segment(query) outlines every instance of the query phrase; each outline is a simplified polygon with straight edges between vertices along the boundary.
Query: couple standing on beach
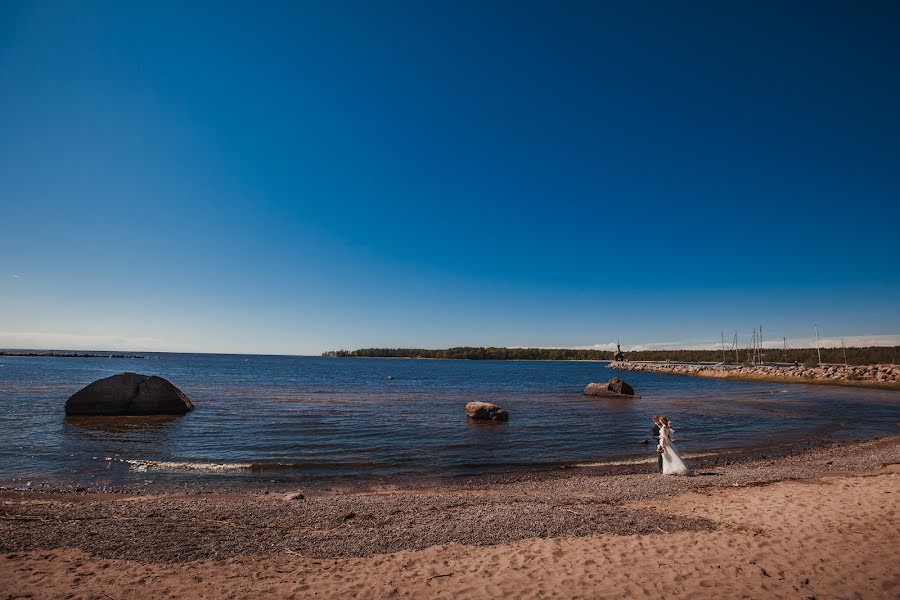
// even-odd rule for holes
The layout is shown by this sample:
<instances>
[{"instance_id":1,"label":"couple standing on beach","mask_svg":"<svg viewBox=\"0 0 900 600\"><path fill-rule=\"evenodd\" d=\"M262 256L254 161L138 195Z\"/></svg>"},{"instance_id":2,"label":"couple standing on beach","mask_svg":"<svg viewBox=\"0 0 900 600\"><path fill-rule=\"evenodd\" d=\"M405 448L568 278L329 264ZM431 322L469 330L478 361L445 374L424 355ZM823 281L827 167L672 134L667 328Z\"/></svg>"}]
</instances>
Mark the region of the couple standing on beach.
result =
<instances>
[{"instance_id":1,"label":"couple standing on beach","mask_svg":"<svg viewBox=\"0 0 900 600\"><path fill-rule=\"evenodd\" d=\"M672 441L672 436L674 429L670 420L665 416L653 416L653 422L652 435L658 442L656 450L658 454L658 471L664 475L687 475L691 473L686 466Z\"/></svg>"}]
</instances>

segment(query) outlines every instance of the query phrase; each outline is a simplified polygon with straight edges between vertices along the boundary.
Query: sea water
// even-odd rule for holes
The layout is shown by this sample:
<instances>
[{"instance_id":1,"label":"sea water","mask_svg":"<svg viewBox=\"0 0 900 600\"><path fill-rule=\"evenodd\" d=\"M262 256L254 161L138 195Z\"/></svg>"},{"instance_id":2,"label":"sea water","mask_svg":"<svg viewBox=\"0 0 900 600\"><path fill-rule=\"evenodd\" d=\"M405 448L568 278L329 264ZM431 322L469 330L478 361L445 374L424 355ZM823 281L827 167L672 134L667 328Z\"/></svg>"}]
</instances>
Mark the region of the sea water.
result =
<instances>
[{"instance_id":1,"label":"sea water","mask_svg":"<svg viewBox=\"0 0 900 600\"><path fill-rule=\"evenodd\" d=\"M320 482L383 481L405 477L444 477L648 457L653 449L638 442L650 438L651 414L666 414L674 421L679 448L689 453L826 436L843 441L898 433L900 392L832 386L728 381L647 373L615 372L596 362L456 361L224 355L162 353L139 359L93 358L0 357L0 485L12 486L128 484L150 481L177 483L196 481L296 482L307 486ZM65 399L94 380L126 371L161 375L189 395L196 409L182 417L64 417ZM584 397L585 384L622 376L636 389L641 399L618 400ZM468 401L491 401L510 411L510 421L500 424L469 423L463 408Z\"/></svg>"}]
</instances>

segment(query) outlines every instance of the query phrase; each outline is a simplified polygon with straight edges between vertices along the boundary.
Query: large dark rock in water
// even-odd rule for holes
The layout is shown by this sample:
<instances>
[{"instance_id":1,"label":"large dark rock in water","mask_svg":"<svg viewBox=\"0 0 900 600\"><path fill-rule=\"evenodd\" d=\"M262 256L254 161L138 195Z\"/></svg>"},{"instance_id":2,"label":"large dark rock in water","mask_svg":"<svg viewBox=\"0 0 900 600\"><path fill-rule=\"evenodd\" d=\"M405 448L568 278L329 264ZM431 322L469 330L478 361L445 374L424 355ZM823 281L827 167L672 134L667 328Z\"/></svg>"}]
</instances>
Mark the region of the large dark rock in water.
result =
<instances>
[{"instance_id":1,"label":"large dark rock in water","mask_svg":"<svg viewBox=\"0 0 900 600\"><path fill-rule=\"evenodd\" d=\"M183 414L193 409L193 404L183 392L164 378L127 372L93 382L69 398L65 406L66 415L72 416L79 415L150 415Z\"/></svg>"},{"instance_id":2,"label":"large dark rock in water","mask_svg":"<svg viewBox=\"0 0 900 600\"><path fill-rule=\"evenodd\" d=\"M628 384L622 380L616 377L613 378L608 381L608 389L616 393L628 395L634 395L635 393L634 389Z\"/></svg>"},{"instance_id":3,"label":"large dark rock in water","mask_svg":"<svg viewBox=\"0 0 900 600\"><path fill-rule=\"evenodd\" d=\"M492 403L480 402L468 402L465 407L468 418L478 421L504 421L508 420L509 416L507 411Z\"/></svg>"}]
</instances>

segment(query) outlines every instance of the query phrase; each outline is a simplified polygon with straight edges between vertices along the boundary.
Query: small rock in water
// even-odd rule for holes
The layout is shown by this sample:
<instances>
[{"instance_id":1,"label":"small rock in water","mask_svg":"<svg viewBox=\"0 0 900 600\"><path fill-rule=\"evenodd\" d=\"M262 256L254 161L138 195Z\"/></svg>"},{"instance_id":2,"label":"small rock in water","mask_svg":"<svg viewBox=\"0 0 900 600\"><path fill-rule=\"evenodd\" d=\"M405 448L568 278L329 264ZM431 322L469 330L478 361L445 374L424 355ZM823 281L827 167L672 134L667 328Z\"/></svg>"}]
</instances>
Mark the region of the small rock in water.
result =
<instances>
[{"instance_id":1,"label":"small rock in water","mask_svg":"<svg viewBox=\"0 0 900 600\"><path fill-rule=\"evenodd\" d=\"M639 443L642 445L648 445L649 443L650 442L646 439L641 439Z\"/></svg>"},{"instance_id":2,"label":"small rock in water","mask_svg":"<svg viewBox=\"0 0 900 600\"><path fill-rule=\"evenodd\" d=\"M616 393L630 395L635 395L634 389L628 384L622 380L616 377L613 378L608 381L608 389Z\"/></svg>"},{"instance_id":3,"label":"small rock in water","mask_svg":"<svg viewBox=\"0 0 900 600\"><path fill-rule=\"evenodd\" d=\"M500 407L492 403L480 402L468 402L465 407L468 418L478 421L506 421L509 417L508 412Z\"/></svg>"},{"instance_id":4,"label":"small rock in water","mask_svg":"<svg viewBox=\"0 0 900 600\"><path fill-rule=\"evenodd\" d=\"M583 390L584 395L589 396L601 397L624 398L639 398L632 387L620 379L616 378L612 378L606 383L589 383Z\"/></svg>"}]
</instances>

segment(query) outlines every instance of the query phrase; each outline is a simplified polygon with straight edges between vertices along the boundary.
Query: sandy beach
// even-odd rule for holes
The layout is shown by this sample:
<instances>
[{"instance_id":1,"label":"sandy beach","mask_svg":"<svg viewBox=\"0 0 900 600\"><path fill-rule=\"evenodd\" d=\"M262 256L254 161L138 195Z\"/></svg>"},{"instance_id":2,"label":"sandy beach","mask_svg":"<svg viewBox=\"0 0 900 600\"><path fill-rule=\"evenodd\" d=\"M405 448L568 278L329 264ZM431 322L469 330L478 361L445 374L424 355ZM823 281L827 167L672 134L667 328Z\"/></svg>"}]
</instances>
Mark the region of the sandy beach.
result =
<instances>
[{"instance_id":1,"label":"sandy beach","mask_svg":"<svg viewBox=\"0 0 900 600\"><path fill-rule=\"evenodd\" d=\"M662 478L647 464L619 474L588 468L496 479L484 478L435 487L287 494L84 494L8 491L0 492L0 579L4 598L111 598L384 597L529 598L552 597L670 597L900 598L900 570L896 566L900 494L900 436L862 443L793 449L771 457L760 451L736 458L716 456L694 461L696 477Z\"/></svg>"}]
</instances>

